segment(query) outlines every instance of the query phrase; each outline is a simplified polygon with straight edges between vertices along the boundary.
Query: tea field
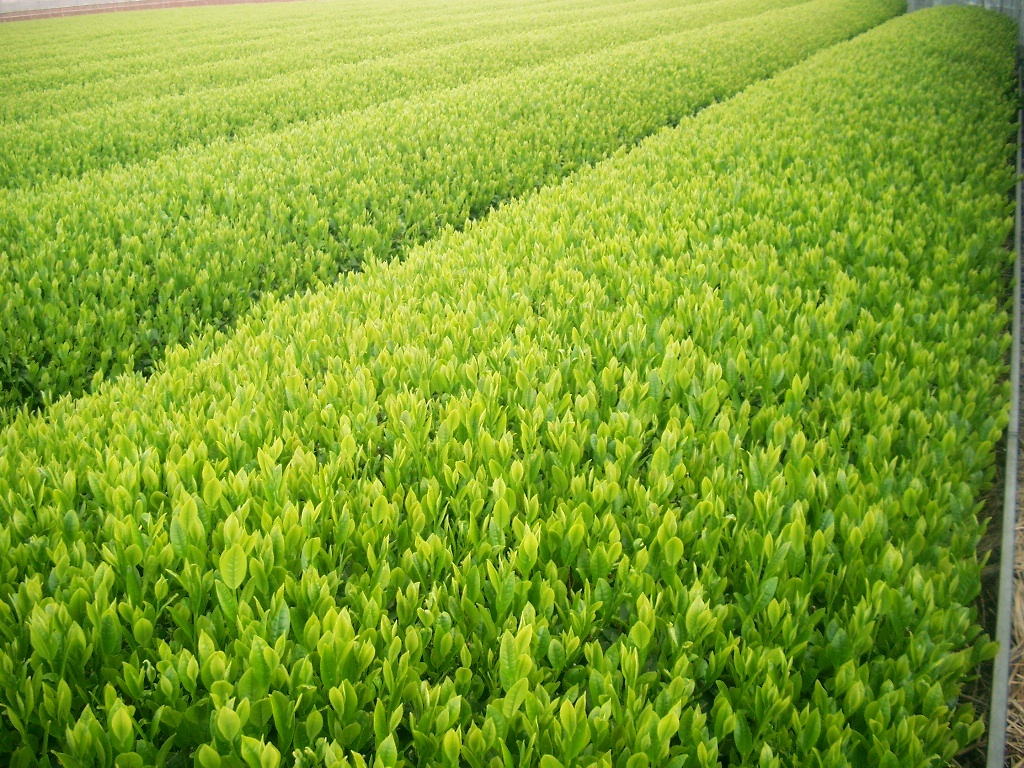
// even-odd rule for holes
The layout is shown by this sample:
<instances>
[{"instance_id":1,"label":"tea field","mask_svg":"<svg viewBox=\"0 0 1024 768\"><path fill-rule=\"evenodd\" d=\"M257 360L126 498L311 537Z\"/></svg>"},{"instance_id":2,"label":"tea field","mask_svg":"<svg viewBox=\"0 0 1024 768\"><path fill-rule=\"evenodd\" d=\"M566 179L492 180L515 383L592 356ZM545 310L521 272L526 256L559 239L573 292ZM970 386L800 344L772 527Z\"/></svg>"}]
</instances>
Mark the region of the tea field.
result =
<instances>
[{"instance_id":1,"label":"tea field","mask_svg":"<svg viewBox=\"0 0 1024 768\"><path fill-rule=\"evenodd\" d=\"M985 731L964 690L996 650L979 624L983 511L1007 419L1008 281L1017 98L1014 24L981 8L942 8L905 15L893 0L382 1L373 5L333 2L152 12L0 25L0 288L0 386L8 424L0 433L0 762L14 766L254 768L828 766L928 767L947 764Z\"/></svg>"},{"instance_id":2,"label":"tea field","mask_svg":"<svg viewBox=\"0 0 1024 768\"><path fill-rule=\"evenodd\" d=\"M282 295L326 284L367 258L390 259L448 227L461 227L496 205L558 179L802 59L810 53L869 28L895 13L897 0L822 0L766 11L761 0L725 0L715 10L745 8L743 19L706 26L608 47L609 38L628 37L629 20L593 38L599 50L535 65L511 66L516 57L541 58L518 39L505 55L493 40L487 53L461 51L470 82L446 89L454 70L442 60L432 74L443 82L430 90L431 69L414 65L405 85L391 58L367 67L369 106L208 144L194 143L156 158L0 192L0 237L8 255L0 271L0 372L1 406L38 405L64 393L81 394L99 377L152 369L169 347L195 339L211 328L229 328L264 295ZM579 31L573 26L547 52L548 59ZM48 174L70 156L58 144ZM253 109L267 109L261 95L253 95ZM391 98L404 87L416 92L407 98ZM225 130L215 114L208 130ZM189 131L200 123L177 116ZM487 77L491 65L508 71ZM354 74L353 94L362 86ZM348 89L344 78L332 88Z\"/></svg>"}]
</instances>

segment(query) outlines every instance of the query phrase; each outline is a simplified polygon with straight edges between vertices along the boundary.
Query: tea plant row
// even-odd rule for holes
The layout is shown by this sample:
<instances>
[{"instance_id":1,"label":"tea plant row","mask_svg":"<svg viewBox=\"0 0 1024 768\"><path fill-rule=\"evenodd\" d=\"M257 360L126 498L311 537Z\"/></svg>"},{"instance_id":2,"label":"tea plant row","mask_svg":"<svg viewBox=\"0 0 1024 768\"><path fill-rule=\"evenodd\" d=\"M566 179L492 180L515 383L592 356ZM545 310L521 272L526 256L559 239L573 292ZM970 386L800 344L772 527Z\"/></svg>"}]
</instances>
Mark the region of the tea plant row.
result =
<instances>
[{"instance_id":1,"label":"tea plant row","mask_svg":"<svg viewBox=\"0 0 1024 768\"><path fill-rule=\"evenodd\" d=\"M158 21L151 29L140 20L108 16L102 19L77 19L58 39L42 25L37 35L27 34L32 25L17 25L0 30L0 73L5 79L4 93L0 95L0 114L7 121L49 117L152 96L161 97L248 84L319 66L352 63L519 32L525 33L575 22L606 20L610 22L625 15L696 5L707 0L607 0L509 3L505 0L488 0L478 3L456 0L439 5L420 7L393 1L359 11L358 6L342 3L319 4L283 9L275 5L252 8L244 17L225 9L207 8L200 11L160 13L146 17Z\"/></svg>"},{"instance_id":2,"label":"tea plant row","mask_svg":"<svg viewBox=\"0 0 1024 768\"><path fill-rule=\"evenodd\" d=\"M352 63L304 69L279 76L229 87L187 91L175 96L150 96L107 104L95 108L0 125L0 185L11 188L44 183L56 177L72 177L118 165L152 160L176 148L278 130L297 122L322 119L396 99L420 95L562 59L635 41L759 14L772 8L798 4L798 0L720 0L697 6L686 6L589 22L573 22L525 34L521 31L456 44L416 50L391 57L375 57ZM176 79L179 73L170 71L167 79Z\"/></svg>"}]
</instances>

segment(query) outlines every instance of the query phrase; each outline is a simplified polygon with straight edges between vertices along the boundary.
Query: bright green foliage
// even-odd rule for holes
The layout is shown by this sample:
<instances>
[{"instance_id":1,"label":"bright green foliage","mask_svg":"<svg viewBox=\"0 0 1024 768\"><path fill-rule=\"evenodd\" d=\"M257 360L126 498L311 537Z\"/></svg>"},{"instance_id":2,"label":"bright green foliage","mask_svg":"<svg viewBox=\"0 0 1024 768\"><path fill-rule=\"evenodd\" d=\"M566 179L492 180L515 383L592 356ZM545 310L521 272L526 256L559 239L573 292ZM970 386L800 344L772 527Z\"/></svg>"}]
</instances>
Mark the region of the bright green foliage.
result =
<instances>
[{"instance_id":1,"label":"bright green foliage","mask_svg":"<svg viewBox=\"0 0 1024 768\"><path fill-rule=\"evenodd\" d=\"M70 22L25 23L0 27L0 74L6 85L0 96L0 116L6 121L85 110L112 102L136 99L146 94L163 97L251 83L319 65L350 63L518 31L523 32L572 22L618 18L622 15L696 4L695 0L501 0L446 0L442 3L413 3L406 0L381 0L370 5L344 1L286 6L269 5L245 9L203 8L133 16L82 17ZM63 24L57 35L54 24Z\"/></svg>"},{"instance_id":2,"label":"bright green foliage","mask_svg":"<svg viewBox=\"0 0 1024 768\"><path fill-rule=\"evenodd\" d=\"M159 161L7 195L0 203L0 242L9 257L0 264L0 404L40 403L47 394L82 393L97 374L150 369L170 345L190 340L206 327L229 327L262 293L286 293L327 282L366 258L389 258L451 226L460 226L500 202L552 182L811 54L883 21L899 9L899 0L819 0L755 17L624 46L290 128L284 131L164 155Z\"/></svg>"},{"instance_id":3,"label":"bright green foliage","mask_svg":"<svg viewBox=\"0 0 1024 768\"><path fill-rule=\"evenodd\" d=\"M993 650L977 625L979 502L993 480L994 446L1005 425L1006 283L1015 32L1007 19L978 9L943 8L902 17L652 137L642 146L412 252L406 262L374 262L328 289L278 302L242 325L231 339L175 352L150 381L130 376L39 417L22 416L0 436L0 751L21 766L50 751L71 767L194 762L202 767L377 766L930 766L946 762L983 729L960 699L961 685Z\"/></svg>"},{"instance_id":4,"label":"bright green foliage","mask_svg":"<svg viewBox=\"0 0 1024 768\"><path fill-rule=\"evenodd\" d=\"M294 122L315 119L387 101L509 73L513 69L535 65L629 42L762 13L774 7L793 5L804 0L720 0L695 6L691 3L641 12L620 10L621 16L580 22L576 20L524 34L520 29L535 15L529 5L507 21L511 33L475 37L464 43L415 49L390 57L371 57L371 47L364 59L300 70L256 81L159 97L150 94L53 116L43 115L0 126L0 185L12 187L48 180L56 175L75 176L119 163L151 160L180 145L279 129Z\"/></svg>"}]
</instances>

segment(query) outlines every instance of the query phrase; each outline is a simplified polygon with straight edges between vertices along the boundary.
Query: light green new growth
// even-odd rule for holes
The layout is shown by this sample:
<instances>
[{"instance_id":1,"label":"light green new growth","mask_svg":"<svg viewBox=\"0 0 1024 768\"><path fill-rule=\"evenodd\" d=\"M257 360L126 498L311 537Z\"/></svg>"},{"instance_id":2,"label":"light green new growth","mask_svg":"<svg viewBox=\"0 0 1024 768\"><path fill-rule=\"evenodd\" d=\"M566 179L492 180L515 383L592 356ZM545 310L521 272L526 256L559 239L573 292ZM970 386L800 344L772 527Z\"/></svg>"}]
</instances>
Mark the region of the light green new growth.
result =
<instances>
[{"instance_id":1,"label":"light green new growth","mask_svg":"<svg viewBox=\"0 0 1024 768\"><path fill-rule=\"evenodd\" d=\"M82 394L98 375L150 370L170 346L190 341L211 328L230 328L264 293L283 295L329 282L367 258L390 258L452 226L459 227L500 203L560 179L705 106L889 18L899 9L899 0L818 0L688 32L661 36L351 112L236 141L182 149L151 162L0 196L0 277L0 405L38 404L65 393Z\"/></svg>"}]
</instances>

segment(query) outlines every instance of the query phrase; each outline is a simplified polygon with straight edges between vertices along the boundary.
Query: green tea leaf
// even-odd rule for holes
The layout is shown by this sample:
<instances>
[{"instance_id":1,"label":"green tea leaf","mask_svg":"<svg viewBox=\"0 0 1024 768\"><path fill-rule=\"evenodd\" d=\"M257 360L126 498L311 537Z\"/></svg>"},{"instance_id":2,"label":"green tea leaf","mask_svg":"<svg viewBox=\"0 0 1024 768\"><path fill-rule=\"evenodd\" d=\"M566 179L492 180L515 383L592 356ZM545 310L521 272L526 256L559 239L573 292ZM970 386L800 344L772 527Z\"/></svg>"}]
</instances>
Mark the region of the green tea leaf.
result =
<instances>
[{"instance_id":1,"label":"green tea leaf","mask_svg":"<svg viewBox=\"0 0 1024 768\"><path fill-rule=\"evenodd\" d=\"M244 580L247 574L248 560L240 545L235 544L221 554L219 561L220 573L225 584L232 590L236 590Z\"/></svg>"}]
</instances>

